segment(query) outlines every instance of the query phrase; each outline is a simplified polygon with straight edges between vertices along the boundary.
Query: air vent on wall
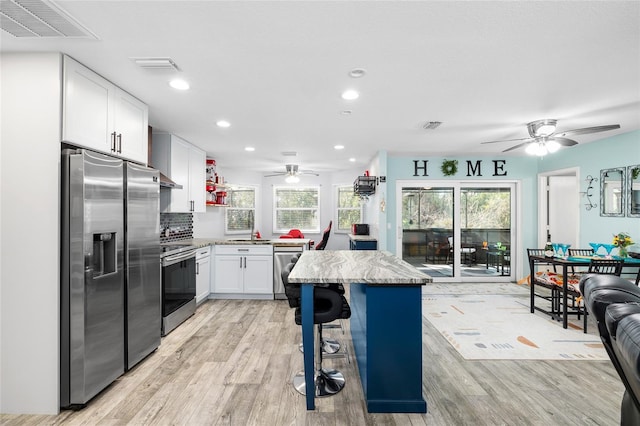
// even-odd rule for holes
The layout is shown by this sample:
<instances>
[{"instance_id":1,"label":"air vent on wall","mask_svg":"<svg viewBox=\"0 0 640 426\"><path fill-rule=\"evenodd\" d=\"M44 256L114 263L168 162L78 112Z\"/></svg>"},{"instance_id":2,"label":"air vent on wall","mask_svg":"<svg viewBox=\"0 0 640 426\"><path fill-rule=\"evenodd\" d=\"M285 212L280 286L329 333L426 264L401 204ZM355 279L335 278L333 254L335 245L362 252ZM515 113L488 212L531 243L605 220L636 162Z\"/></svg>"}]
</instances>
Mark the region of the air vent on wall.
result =
<instances>
[{"instance_id":1,"label":"air vent on wall","mask_svg":"<svg viewBox=\"0 0 640 426\"><path fill-rule=\"evenodd\" d=\"M0 28L13 36L21 38L97 38L93 33L84 27L68 14L51 1L43 0L1 0L0 5Z\"/></svg>"},{"instance_id":2,"label":"air vent on wall","mask_svg":"<svg viewBox=\"0 0 640 426\"><path fill-rule=\"evenodd\" d=\"M430 122L426 122L423 126L424 129L429 130L433 130L440 126L442 123L443 122L435 121L428 121Z\"/></svg>"}]
</instances>

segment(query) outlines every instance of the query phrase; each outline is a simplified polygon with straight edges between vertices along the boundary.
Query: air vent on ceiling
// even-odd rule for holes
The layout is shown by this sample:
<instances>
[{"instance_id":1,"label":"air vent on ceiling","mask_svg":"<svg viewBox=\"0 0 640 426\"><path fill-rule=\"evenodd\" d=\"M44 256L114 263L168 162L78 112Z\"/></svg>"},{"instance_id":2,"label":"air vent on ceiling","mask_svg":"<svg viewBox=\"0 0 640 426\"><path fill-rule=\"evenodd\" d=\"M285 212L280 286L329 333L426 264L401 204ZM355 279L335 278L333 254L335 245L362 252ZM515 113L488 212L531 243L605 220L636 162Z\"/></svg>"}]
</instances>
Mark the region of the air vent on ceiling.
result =
<instances>
[{"instance_id":1,"label":"air vent on ceiling","mask_svg":"<svg viewBox=\"0 0 640 426\"><path fill-rule=\"evenodd\" d=\"M1 0L0 5L0 28L15 37L24 38L97 38L93 33L84 27L68 14L51 1L43 0Z\"/></svg>"},{"instance_id":2,"label":"air vent on ceiling","mask_svg":"<svg viewBox=\"0 0 640 426\"><path fill-rule=\"evenodd\" d=\"M147 69L153 69L164 70L168 69L177 71L181 71L180 70L176 63L170 58L166 57L135 57L131 58L136 64L142 68Z\"/></svg>"},{"instance_id":3,"label":"air vent on ceiling","mask_svg":"<svg viewBox=\"0 0 640 426\"><path fill-rule=\"evenodd\" d=\"M423 126L424 129L429 130L433 130L440 126L442 123L443 122L435 121L428 121L430 122L426 122Z\"/></svg>"},{"instance_id":4,"label":"air vent on ceiling","mask_svg":"<svg viewBox=\"0 0 640 426\"><path fill-rule=\"evenodd\" d=\"M295 157L297 156L297 152L291 151L287 151L289 152L282 152L281 154L286 157Z\"/></svg>"}]
</instances>

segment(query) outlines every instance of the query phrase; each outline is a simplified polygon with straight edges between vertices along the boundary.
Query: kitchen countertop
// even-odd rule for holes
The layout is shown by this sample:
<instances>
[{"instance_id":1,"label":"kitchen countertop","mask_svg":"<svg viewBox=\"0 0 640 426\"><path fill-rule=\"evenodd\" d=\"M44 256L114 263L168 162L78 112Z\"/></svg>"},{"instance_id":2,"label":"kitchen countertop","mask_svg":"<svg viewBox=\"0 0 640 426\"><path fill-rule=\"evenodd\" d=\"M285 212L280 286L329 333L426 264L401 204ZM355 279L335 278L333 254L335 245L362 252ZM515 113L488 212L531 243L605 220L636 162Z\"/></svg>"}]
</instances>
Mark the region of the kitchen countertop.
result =
<instances>
[{"instance_id":1,"label":"kitchen countertop","mask_svg":"<svg viewBox=\"0 0 640 426\"><path fill-rule=\"evenodd\" d=\"M369 235L362 235L348 234L348 236L351 240L356 241L377 241L377 239L376 238Z\"/></svg>"},{"instance_id":2,"label":"kitchen countertop","mask_svg":"<svg viewBox=\"0 0 640 426\"><path fill-rule=\"evenodd\" d=\"M309 239L258 239L252 240L248 239L232 238L227 239L217 238L212 239L204 238L196 238L177 241L172 241L171 244L178 245L192 245L201 248L210 245L266 245L294 247L308 245L311 240Z\"/></svg>"},{"instance_id":3,"label":"kitchen countertop","mask_svg":"<svg viewBox=\"0 0 640 426\"><path fill-rule=\"evenodd\" d=\"M289 276L289 281L293 283L363 283L371 285L424 285L433 281L431 277L419 271L408 263L386 251L368 250L340 250L338 251L308 251L304 252Z\"/></svg>"}]
</instances>

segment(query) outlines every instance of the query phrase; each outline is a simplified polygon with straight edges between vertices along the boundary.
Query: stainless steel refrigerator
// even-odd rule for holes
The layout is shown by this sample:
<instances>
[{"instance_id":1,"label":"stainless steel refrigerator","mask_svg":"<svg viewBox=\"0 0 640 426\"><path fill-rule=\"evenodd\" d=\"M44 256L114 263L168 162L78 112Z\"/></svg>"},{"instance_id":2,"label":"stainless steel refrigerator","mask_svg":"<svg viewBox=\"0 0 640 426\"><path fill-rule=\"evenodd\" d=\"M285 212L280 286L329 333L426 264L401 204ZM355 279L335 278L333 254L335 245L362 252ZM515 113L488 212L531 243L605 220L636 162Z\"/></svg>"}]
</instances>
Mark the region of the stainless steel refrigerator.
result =
<instances>
[{"instance_id":1,"label":"stainless steel refrigerator","mask_svg":"<svg viewBox=\"0 0 640 426\"><path fill-rule=\"evenodd\" d=\"M161 321L161 292L159 230L159 175L156 170L83 149L68 149L62 151L62 177L61 200L62 215L61 238L61 378L60 407L80 408L122 374L156 349L160 343Z\"/></svg>"}]
</instances>

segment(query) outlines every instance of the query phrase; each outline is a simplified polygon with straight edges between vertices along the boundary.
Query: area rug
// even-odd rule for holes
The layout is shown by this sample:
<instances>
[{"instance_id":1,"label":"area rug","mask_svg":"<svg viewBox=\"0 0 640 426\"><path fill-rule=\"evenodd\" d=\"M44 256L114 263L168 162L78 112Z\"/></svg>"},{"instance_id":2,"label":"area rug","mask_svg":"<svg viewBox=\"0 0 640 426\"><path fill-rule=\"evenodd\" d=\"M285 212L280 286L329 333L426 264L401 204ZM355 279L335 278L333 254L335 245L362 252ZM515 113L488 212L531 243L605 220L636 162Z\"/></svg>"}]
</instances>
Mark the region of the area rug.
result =
<instances>
[{"instance_id":1,"label":"area rug","mask_svg":"<svg viewBox=\"0 0 640 426\"><path fill-rule=\"evenodd\" d=\"M571 323L569 328L563 329L561 323L541 314L530 314L528 297L515 295L438 295L423 295L422 308L423 315L466 360L515 360L605 360L609 359L598 335L583 333L581 325L577 322Z\"/></svg>"}]
</instances>

